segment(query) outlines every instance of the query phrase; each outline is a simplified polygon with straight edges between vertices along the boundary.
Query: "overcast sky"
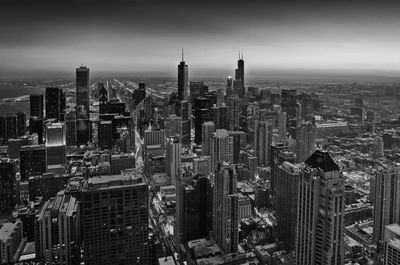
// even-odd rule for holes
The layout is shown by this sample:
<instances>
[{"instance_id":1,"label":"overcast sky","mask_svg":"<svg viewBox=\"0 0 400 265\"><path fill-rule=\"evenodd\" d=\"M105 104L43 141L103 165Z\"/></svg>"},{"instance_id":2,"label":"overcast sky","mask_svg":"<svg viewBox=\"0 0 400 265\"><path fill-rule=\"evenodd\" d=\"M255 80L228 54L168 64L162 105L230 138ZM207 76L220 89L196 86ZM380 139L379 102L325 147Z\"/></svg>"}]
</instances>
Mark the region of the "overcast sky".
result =
<instances>
[{"instance_id":1,"label":"overcast sky","mask_svg":"<svg viewBox=\"0 0 400 265\"><path fill-rule=\"evenodd\" d=\"M266 1L250 0L234 1L216 0L212 1L126 0L94 1L90 0L56 1L26 0L2 0L0 4L0 78L17 73L22 75L43 72L73 73L75 68L83 64L98 72L160 73L176 76L176 68L181 56L181 48L185 48L185 57L191 76L224 76L233 74L239 50L244 52L247 74L255 76L274 71L333 71L346 73L354 71L394 73L400 70L400 4L383 1L330 1L293 1Z\"/></svg>"}]
</instances>

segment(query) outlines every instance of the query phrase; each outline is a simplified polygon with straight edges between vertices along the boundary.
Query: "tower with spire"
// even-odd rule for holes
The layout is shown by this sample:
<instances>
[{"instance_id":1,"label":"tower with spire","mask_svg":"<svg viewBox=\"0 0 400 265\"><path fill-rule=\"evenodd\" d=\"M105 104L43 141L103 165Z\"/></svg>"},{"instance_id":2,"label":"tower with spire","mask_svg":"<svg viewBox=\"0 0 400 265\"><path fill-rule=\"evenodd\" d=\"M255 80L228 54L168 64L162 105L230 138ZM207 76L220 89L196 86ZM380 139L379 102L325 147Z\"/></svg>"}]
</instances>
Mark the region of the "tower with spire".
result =
<instances>
[{"instance_id":1,"label":"tower with spire","mask_svg":"<svg viewBox=\"0 0 400 265\"><path fill-rule=\"evenodd\" d=\"M188 92L188 64L187 66L184 60L184 50L182 47L182 60L178 66L178 100L188 100L189 95Z\"/></svg>"},{"instance_id":2,"label":"tower with spire","mask_svg":"<svg viewBox=\"0 0 400 265\"><path fill-rule=\"evenodd\" d=\"M241 98L243 97L245 92L244 79L244 67L243 52L240 52L239 50L238 65L237 69L235 69L235 78L233 86L234 93L238 94Z\"/></svg>"}]
</instances>

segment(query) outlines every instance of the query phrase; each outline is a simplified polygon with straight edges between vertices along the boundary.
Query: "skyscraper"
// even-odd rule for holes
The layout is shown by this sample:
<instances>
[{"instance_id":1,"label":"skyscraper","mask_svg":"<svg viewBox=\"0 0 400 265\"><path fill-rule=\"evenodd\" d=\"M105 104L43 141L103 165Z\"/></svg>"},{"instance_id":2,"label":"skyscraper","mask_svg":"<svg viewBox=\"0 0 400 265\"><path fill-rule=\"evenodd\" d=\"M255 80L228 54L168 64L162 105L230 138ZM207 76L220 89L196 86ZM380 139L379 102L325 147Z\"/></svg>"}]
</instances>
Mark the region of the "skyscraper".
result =
<instances>
[{"instance_id":1,"label":"skyscraper","mask_svg":"<svg viewBox=\"0 0 400 265\"><path fill-rule=\"evenodd\" d=\"M89 85L90 87L89 78L89 68L86 67L82 65L82 66L76 69L76 111L77 119L88 119L89 117Z\"/></svg>"},{"instance_id":2,"label":"skyscraper","mask_svg":"<svg viewBox=\"0 0 400 265\"><path fill-rule=\"evenodd\" d=\"M228 96L232 94L233 94L233 83L232 78L230 75L227 79L226 94Z\"/></svg>"},{"instance_id":3,"label":"skyscraper","mask_svg":"<svg viewBox=\"0 0 400 265\"><path fill-rule=\"evenodd\" d=\"M227 104L229 108L230 114L229 120L230 124L229 129L232 130L236 130L240 127L239 123L240 113L240 102L239 97L235 94L227 98Z\"/></svg>"},{"instance_id":4,"label":"skyscraper","mask_svg":"<svg viewBox=\"0 0 400 265\"><path fill-rule=\"evenodd\" d=\"M181 168L181 161L182 145L178 139L171 138L167 140L166 151L166 164L167 173L170 178L171 182L171 185L176 185L176 181L179 176Z\"/></svg>"},{"instance_id":5,"label":"skyscraper","mask_svg":"<svg viewBox=\"0 0 400 265\"><path fill-rule=\"evenodd\" d=\"M237 186L237 173L234 165L224 162L219 162L216 168L216 173L214 191L214 211L213 230L216 242L226 254L237 252L239 233L238 234L239 218Z\"/></svg>"},{"instance_id":6,"label":"skyscraper","mask_svg":"<svg viewBox=\"0 0 400 265\"><path fill-rule=\"evenodd\" d=\"M202 126L204 122L211 121L212 119L211 112L210 107L211 109L211 102L210 100L203 97L199 97L195 99L194 111L195 143L201 146L202 142Z\"/></svg>"},{"instance_id":7,"label":"skyscraper","mask_svg":"<svg viewBox=\"0 0 400 265\"><path fill-rule=\"evenodd\" d=\"M284 112L286 112L287 116L287 125L290 125L289 121L297 118L297 98L296 100L297 95L297 91L292 89L291 90L287 90L283 89L282 92L282 99L281 104L283 113Z\"/></svg>"},{"instance_id":8,"label":"skyscraper","mask_svg":"<svg viewBox=\"0 0 400 265\"><path fill-rule=\"evenodd\" d=\"M309 121L305 122L301 122L297 127L296 140L296 154L297 162L299 163L303 162L314 152L315 148L316 127Z\"/></svg>"},{"instance_id":9,"label":"skyscraper","mask_svg":"<svg viewBox=\"0 0 400 265\"><path fill-rule=\"evenodd\" d=\"M222 129L218 129L213 135L210 140L210 145L211 167L211 172L213 172L217 169L218 162L233 162L233 137L228 134L228 131Z\"/></svg>"},{"instance_id":10,"label":"skyscraper","mask_svg":"<svg viewBox=\"0 0 400 265\"><path fill-rule=\"evenodd\" d=\"M194 105L195 101L195 99L203 95L208 92L208 86L204 85L204 82L190 82L190 97L192 105Z\"/></svg>"},{"instance_id":11,"label":"skyscraper","mask_svg":"<svg viewBox=\"0 0 400 265\"><path fill-rule=\"evenodd\" d=\"M203 123L201 128L202 134L202 139L204 139L202 142L202 155L205 156L209 156L210 154L210 142L214 132L215 132L215 126L213 122L212 121L208 121Z\"/></svg>"},{"instance_id":12,"label":"skyscraper","mask_svg":"<svg viewBox=\"0 0 400 265\"><path fill-rule=\"evenodd\" d=\"M44 108L44 96L41 94L37 94L39 95L30 95L30 116L33 117L43 118Z\"/></svg>"},{"instance_id":13,"label":"skyscraper","mask_svg":"<svg viewBox=\"0 0 400 265\"><path fill-rule=\"evenodd\" d=\"M344 226L344 179L337 164L332 159L329 153L316 150L305 162L305 166L300 175L298 201L296 242L295 246L296 252L296 265L320 264L331 265L342 265L344 261L343 232Z\"/></svg>"},{"instance_id":14,"label":"skyscraper","mask_svg":"<svg viewBox=\"0 0 400 265\"><path fill-rule=\"evenodd\" d=\"M104 121L100 121L100 123L98 129L98 144L100 148L105 149L112 149L113 145L113 130L112 121L108 120Z\"/></svg>"},{"instance_id":15,"label":"skyscraper","mask_svg":"<svg viewBox=\"0 0 400 265\"><path fill-rule=\"evenodd\" d=\"M270 146L272 142L272 131L271 124L268 122L256 121L255 125L254 146L255 151L256 155L258 158L259 166L269 166L270 158Z\"/></svg>"},{"instance_id":16,"label":"skyscraper","mask_svg":"<svg viewBox=\"0 0 400 265\"><path fill-rule=\"evenodd\" d=\"M46 88L45 97L46 118L47 119L54 119L58 120L60 119L61 111L61 95L62 91L57 87L48 87Z\"/></svg>"},{"instance_id":17,"label":"skyscraper","mask_svg":"<svg viewBox=\"0 0 400 265\"><path fill-rule=\"evenodd\" d=\"M165 133L165 135L167 138L172 137L176 137L180 139L181 139L182 135L182 118L178 116L174 115L169 115L171 116L166 117L164 121Z\"/></svg>"},{"instance_id":18,"label":"skyscraper","mask_svg":"<svg viewBox=\"0 0 400 265\"><path fill-rule=\"evenodd\" d=\"M76 145L77 141L76 117L75 112L67 112L65 116L65 120L66 140L66 145L68 146L72 146Z\"/></svg>"},{"instance_id":19,"label":"skyscraper","mask_svg":"<svg viewBox=\"0 0 400 265\"><path fill-rule=\"evenodd\" d=\"M64 195L63 190L54 198L52 198L45 203L36 217L36 225L37 241L36 243L37 257L41 257L47 264L79 264L80 256L80 245L79 208L79 203L76 198L75 198L70 195Z\"/></svg>"},{"instance_id":20,"label":"skyscraper","mask_svg":"<svg viewBox=\"0 0 400 265\"><path fill-rule=\"evenodd\" d=\"M16 164L14 160L8 160L2 159L0 162L0 212L3 213L11 212L14 208L15 204L17 201L15 184Z\"/></svg>"},{"instance_id":21,"label":"skyscraper","mask_svg":"<svg viewBox=\"0 0 400 265\"><path fill-rule=\"evenodd\" d=\"M283 164L277 167L276 174L277 174L276 181L276 202L277 234L278 241L281 242L284 248L289 251L294 250L297 219L298 195L298 191L300 175L301 174L299 165L296 165L289 162L283 162Z\"/></svg>"},{"instance_id":22,"label":"skyscraper","mask_svg":"<svg viewBox=\"0 0 400 265\"><path fill-rule=\"evenodd\" d=\"M81 226L83 245L83 261L89 265L94 264L98 265L121 264L136 264L145 265L149 264L149 247L148 240L149 234L148 230L149 222L148 195L148 186L144 181L143 176L135 170L124 170L121 175L104 176L89 178L83 185L81 197L82 201L81 206Z\"/></svg>"},{"instance_id":23,"label":"skyscraper","mask_svg":"<svg viewBox=\"0 0 400 265\"><path fill-rule=\"evenodd\" d=\"M205 238L209 236L210 231L212 231L213 215L213 195L211 183L207 177L200 175L196 175L193 179L191 183L185 187L184 196L184 222L185 226L184 233L185 241L188 241L200 238Z\"/></svg>"},{"instance_id":24,"label":"skyscraper","mask_svg":"<svg viewBox=\"0 0 400 265\"><path fill-rule=\"evenodd\" d=\"M244 78L244 67L243 52L241 58L240 56L240 52L239 54L238 67L235 71L235 81L237 81L239 85L238 90L238 94L242 99L245 93Z\"/></svg>"},{"instance_id":25,"label":"skyscraper","mask_svg":"<svg viewBox=\"0 0 400 265\"><path fill-rule=\"evenodd\" d=\"M189 146L191 142L191 115L192 111L191 109L191 105L188 101L184 100L177 100L175 103L175 114L180 117L181 117L182 121L182 144L186 146Z\"/></svg>"},{"instance_id":26,"label":"skyscraper","mask_svg":"<svg viewBox=\"0 0 400 265\"><path fill-rule=\"evenodd\" d=\"M183 48L182 51L182 60L178 66L178 100L188 100L188 65L185 64L183 53Z\"/></svg>"},{"instance_id":27,"label":"skyscraper","mask_svg":"<svg viewBox=\"0 0 400 265\"><path fill-rule=\"evenodd\" d=\"M386 168L381 168L375 173L374 194L374 241L384 241L385 226L395 223L400 223L400 168L393 166L389 166Z\"/></svg>"},{"instance_id":28,"label":"skyscraper","mask_svg":"<svg viewBox=\"0 0 400 265\"><path fill-rule=\"evenodd\" d=\"M59 122L57 123L47 123L45 127L46 135L46 146L48 146L65 145L66 139L66 132L65 128L64 123Z\"/></svg>"},{"instance_id":29,"label":"skyscraper","mask_svg":"<svg viewBox=\"0 0 400 265\"><path fill-rule=\"evenodd\" d=\"M28 146L22 146L20 152L20 165L21 181L26 181L31 176L40 175L46 172L46 149L44 145L30 145Z\"/></svg>"}]
</instances>

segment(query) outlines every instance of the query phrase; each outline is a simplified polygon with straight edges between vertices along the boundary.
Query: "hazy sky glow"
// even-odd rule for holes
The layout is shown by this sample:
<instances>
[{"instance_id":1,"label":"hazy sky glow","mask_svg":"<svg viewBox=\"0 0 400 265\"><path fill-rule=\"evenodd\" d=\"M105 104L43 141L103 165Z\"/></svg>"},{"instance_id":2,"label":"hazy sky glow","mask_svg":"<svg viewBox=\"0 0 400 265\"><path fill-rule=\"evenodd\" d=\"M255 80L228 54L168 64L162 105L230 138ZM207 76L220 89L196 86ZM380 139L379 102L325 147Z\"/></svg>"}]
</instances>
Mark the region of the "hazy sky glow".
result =
<instances>
[{"instance_id":1,"label":"hazy sky glow","mask_svg":"<svg viewBox=\"0 0 400 265\"><path fill-rule=\"evenodd\" d=\"M255 74L273 70L332 70L345 72L351 70L393 72L400 71L400 4L387 2L351 1L335 1L331 3L302 1L293 4L288 1L184 1L153 0L137 1L113 0L109 1L73 0L61 4L57 1L25 0L5 1L0 2L0 78L14 73L55 72L69 72L82 63L97 71L175 74L181 47L185 47L185 57L192 75L231 75L239 50L243 50L246 63L246 72Z\"/></svg>"}]
</instances>

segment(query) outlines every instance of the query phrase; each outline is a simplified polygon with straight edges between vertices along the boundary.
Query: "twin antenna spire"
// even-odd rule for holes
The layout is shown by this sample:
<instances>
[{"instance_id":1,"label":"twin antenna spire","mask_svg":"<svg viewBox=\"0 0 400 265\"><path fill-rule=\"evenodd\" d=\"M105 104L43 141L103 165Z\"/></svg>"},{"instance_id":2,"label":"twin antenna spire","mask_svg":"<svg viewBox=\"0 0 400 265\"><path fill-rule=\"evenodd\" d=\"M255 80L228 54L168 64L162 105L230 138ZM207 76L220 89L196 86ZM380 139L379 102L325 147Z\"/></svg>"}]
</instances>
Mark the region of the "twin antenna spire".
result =
<instances>
[{"instance_id":1,"label":"twin antenna spire","mask_svg":"<svg viewBox=\"0 0 400 265\"><path fill-rule=\"evenodd\" d=\"M241 53L239 50L239 60L243 60L244 56L243 55L243 50ZM182 61L184 61L184 49L183 47L181 51L182 55Z\"/></svg>"}]
</instances>

